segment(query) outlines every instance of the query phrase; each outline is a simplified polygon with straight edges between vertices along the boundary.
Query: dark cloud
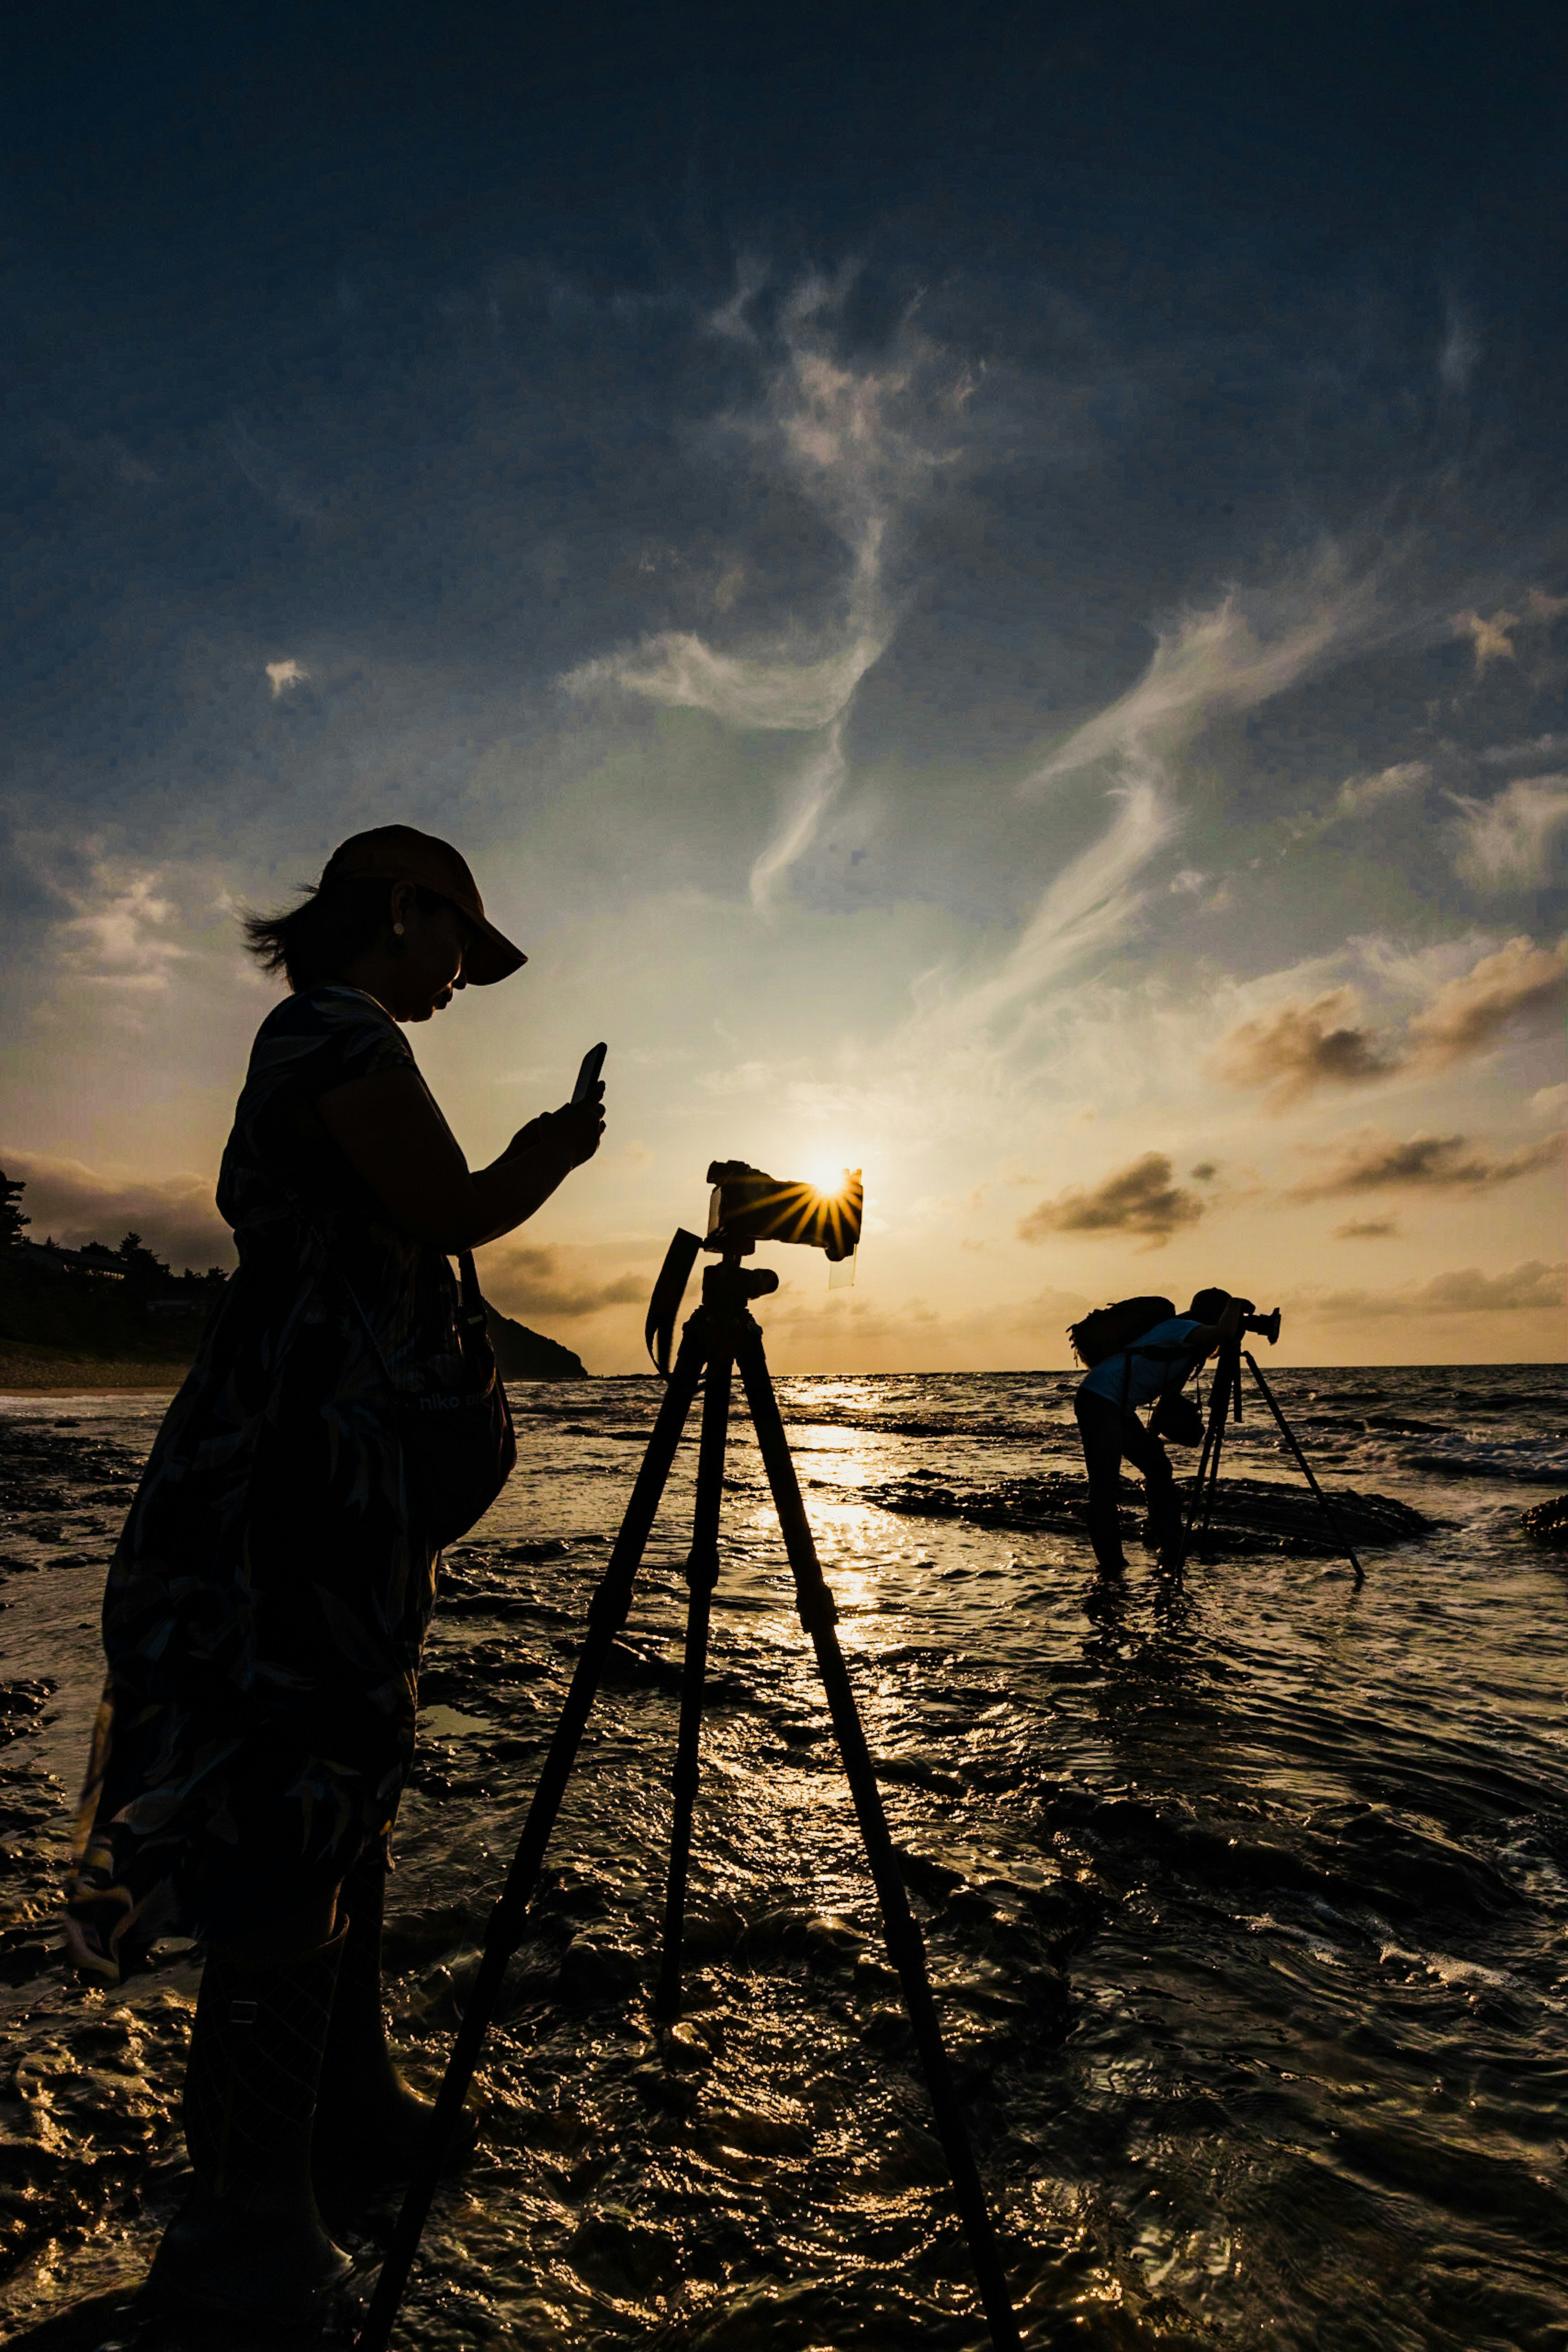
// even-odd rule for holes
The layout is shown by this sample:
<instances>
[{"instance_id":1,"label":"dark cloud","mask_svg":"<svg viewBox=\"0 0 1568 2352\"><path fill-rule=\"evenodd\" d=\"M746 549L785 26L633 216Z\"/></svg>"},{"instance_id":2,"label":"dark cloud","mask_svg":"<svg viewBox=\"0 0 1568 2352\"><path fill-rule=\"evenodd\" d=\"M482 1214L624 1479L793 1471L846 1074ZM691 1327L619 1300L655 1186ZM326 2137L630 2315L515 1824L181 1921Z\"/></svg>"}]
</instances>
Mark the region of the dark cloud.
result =
<instances>
[{"instance_id":1,"label":"dark cloud","mask_svg":"<svg viewBox=\"0 0 1568 2352\"><path fill-rule=\"evenodd\" d=\"M1568 941L1548 950L1520 935L1476 963L1469 972L1444 985L1408 1027L1422 1065L1440 1068L1490 1045L1504 1027L1518 1019L1538 1017L1560 1007L1568 998Z\"/></svg>"},{"instance_id":2,"label":"dark cloud","mask_svg":"<svg viewBox=\"0 0 1568 2352\"><path fill-rule=\"evenodd\" d=\"M1352 1220L1333 1228L1332 1237L1337 1240L1364 1240L1387 1238L1395 1235L1398 1230L1397 1222L1392 1218L1385 1219Z\"/></svg>"},{"instance_id":3,"label":"dark cloud","mask_svg":"<svg viewBox=\"0 0 1568 2352\"><path fill-rule=\"evenodd\" d=\"M1242 1088L1266 1087L1265 1105L1271 1111L1281 1112L1322 1087L1352 1086L1380 1080L1399 1067L1399 1057L1382 1048L1371 1031L1350 1024L1356 1002L1351 991L1341 988L1307 1005L1291 1002L1229 1032L1206 1064L1207 1073L1228 1085Z\"/></svg>"},{"instance_id":4,"label":"dark cloud","mask_svg":"<svg viewBox=\"0 0 1568 2352\"><path fill-rule=\"evenodd\" d=\"M1191 1192L1174 1183L1172 1164L1167 1156L1152 1151L1103 1180L1096 1188L1070 1187L1052 1199L1041 1202L1019 1223L1019 1238L1033 1244L1055 1233L1125 1234L1145 1236L1147 1247L1161 1247L1175 1232L1197 1223L1205 1213L1205 1204Z\"/></svg>"},{"instance_id":5,"label":"dark cloud","mask_svg":"<svg viewBox=\"0 0 1568 2352\"><path fill-rule=\"evenodd\" d=\"M1403 1040L1387 1042L1353 1021L1356 999L1350 989L1336 990L1308 1004L1290 1002L1228 1032L1206 1065L1207 1074L1232 1087L1265 1089L1265 1108L1281 1113L1324 1087L1352 1087L1382 1079L1404 1068L1438 1070L1490 1047L1507 1026L1551 1013L1568 1000L1568 941L1545 949L1521 934L1479 960L1469 971L1444 984L1409 1023Z\"/></svg>"},{"instance_id":6,"label":"dark cloud","mask_svg":"<svg viewBox=\"0 0 1568 2352\"><path fill-rule=\"evenodd\" d=\"M1427 1314L1437 1315L1494 1312L1526 1313L1562 1309L1568 1265L1530 1260L1498 1275L1486 1275L1474 1267L1438 1275L1421 1285L1406 1285L1383 1292L1362 1289L1305 1291L1286 1303L1291 1315L1336 1321Z\"/></svg>"},{"instance_id":7,"label":"dark cloud","mask_svg":"<svg viewBox=\"0 0 1568 2352\"><path fill-rule=\"evenodd\" d=\"M13 1180L20 1178L27 1187L18 1205L31 1220L28 1238L76 1246L96 1239L114 1247L129 1229L138 1232L145 1243L174 1267L233 1266L235 1257L230 1230L216 1213L211 1176L187 1175L129 1182L102 1175L79 1161L7 1149L0 1153L0 1164Z\"/></svg>"},{"instance_id":8,"label":"dark cloud","mask_svg":"<svg viewBox=\"0 0 1568 2352\"><path fill-rule=\"evenodd\" d=\"M1376 1129L1365 1129L1339 1138L1333 1146L1301 1148L1330 1161L1321 1173L1289 1189L1286 1198L1304 1202L1396 1188L1486 1191L1560 1162L1565 1139L1559 1134L1500 1158L1469 1143L1464 1135L1415 1137L1402 1140Z\"/></svg>"},{"instance_id":9,"label":"dark cloud","mask_svg":"<svg viewBox=\"0 0 1568 2352\"><path fill-rule=\"evenodd\" d=\"M585 1250L545 1246L500 1249L489 1255L482 1274L486 1296L504 1312L528 1322L580 1320L618 1305L645 1304L651 1286L646 1274L624 1273L606 1282L592 1281Z\"/></svg>"}]
</instances>

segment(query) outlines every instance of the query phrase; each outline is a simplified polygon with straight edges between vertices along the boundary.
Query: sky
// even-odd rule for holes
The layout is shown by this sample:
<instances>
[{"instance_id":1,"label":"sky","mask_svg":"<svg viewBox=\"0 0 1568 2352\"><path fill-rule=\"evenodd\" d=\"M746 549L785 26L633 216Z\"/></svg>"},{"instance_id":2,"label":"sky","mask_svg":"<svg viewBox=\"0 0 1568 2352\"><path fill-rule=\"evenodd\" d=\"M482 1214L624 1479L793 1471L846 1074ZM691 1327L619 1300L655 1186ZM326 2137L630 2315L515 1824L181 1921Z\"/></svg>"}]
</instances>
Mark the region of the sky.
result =
<instances>
[{"instance_id":1,"label":"sky","mask_svg":"<svg viewBox=\"0 0 1568 2352\"><path fill-rule=\"evenodd\" d=\"M608 1040L606 1146L529 1224L481 1257L494 1301L609 1373L639 1369L645 1297L673 1228L702 1225L712 1157L818 1180L863 1167L868 1220L853 1286L831 1289L820 1255L776 1247L769 1356L786 1372L1023 1369L1067 1364L1066 1324L1102 1299L1219 1284L1285 1310L1278 1363L1559 1360L1563 1357L1568 614L1563 23L1542 9L1113 8L258 6L135 6L22 11L4 108L4 1005L0 1154L41 1239L141 1233L179 1265L234 1262L212 1191L252 1035L277 992L241 955L238 912L288 904L348 833L402 820L455 840L528 966L410 1034L474 1165L568 1091L583 1049Z\"/></svg>"}]
</instances>

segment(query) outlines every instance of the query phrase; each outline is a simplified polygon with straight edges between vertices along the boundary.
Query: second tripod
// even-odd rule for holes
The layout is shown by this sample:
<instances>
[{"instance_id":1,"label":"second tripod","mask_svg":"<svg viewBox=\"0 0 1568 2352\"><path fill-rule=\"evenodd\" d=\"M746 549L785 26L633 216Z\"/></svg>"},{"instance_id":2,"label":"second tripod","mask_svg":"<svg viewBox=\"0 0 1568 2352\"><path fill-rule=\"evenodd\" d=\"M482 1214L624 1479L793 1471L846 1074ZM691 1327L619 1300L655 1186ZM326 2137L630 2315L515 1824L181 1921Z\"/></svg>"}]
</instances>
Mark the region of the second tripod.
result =
<instances>
[{"instance_id":1,"label":"second tripod","mask_svg":"<svg viewBox=\"0 0 1568 2352\"><path fill-rule=\"evenodd\" d=\"M590 1606L588 1631L503 1891L492 1915L418 2171L411 2181L359 2340L361 2352L383 2352L427 2216L440 2164L476 2066L508 1958L522 1938L527 1913L608 1654L629 1612L636 1572L698 1387L703 1394L679 1730L673 1780L674 1817L655 2013L666 2021L680 2013L685 1895L691 1850L712 1597L718 1577L718 1536L734 1371L738 1370L791 1569L799 1619L811 1640L909 2021L949 2168L993 2345L998 2352L1018 2352L1020 2339L997 2241L940 2032L921 1934L910 1907L836 1628L838 1610L823 1576L750 1301L777 1288L777 1275L742 1266L749 1241L710 1241L723 1255L704 1275L702 1304L688 1320L611 1559ZM665 1300L672 1315L697 1243L679 1235L670 1255L678 1279Z\"/></svg>"},{"instance_id":2,"label":"second tripod","mask_svg":"<svg viewBox=\"0 0 1568 2352\"><path fill-rule=\"evenodd\" d=\"M1356 1589L1364 1582L1364 1570L1275 1396L1253 1356L1236 1339L1222 1345L1212 1381L1199 1465L1187 1502L1186 1547L1200 1553L1209 1531L1218 1495L1220 1462L1228 1416L1239 1424L1243 1417L1241 1367L1244 1361L1283 1439L1319 1504L1336 1544L1352 1568Z\"/></svg>"}]
</instances>

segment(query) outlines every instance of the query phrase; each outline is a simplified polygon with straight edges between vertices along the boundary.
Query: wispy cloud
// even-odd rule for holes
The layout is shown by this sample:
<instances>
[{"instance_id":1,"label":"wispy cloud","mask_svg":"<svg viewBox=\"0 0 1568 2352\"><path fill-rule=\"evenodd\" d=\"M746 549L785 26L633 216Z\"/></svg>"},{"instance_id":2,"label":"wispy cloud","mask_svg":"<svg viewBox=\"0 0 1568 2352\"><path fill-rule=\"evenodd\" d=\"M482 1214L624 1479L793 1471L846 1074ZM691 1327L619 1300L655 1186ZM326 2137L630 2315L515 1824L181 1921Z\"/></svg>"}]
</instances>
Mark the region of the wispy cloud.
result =
<instances>
[{"instance_id":1,"label":"wispy cloud","mask_svg":"<svg viewBox=\"0 0 1568 2352\"><path fill-rule=\"evenodd\" d=\"M1500 609L1488 616L1472 608L1453 614L1451 625L1455 635L1469 636L1474 646L1476 672L1479 677L1492 662L1516 659L1515 637L1519 631L1546 626L1568 610L1568 597L1557 596L1538 587L1531 587L1523 600L1524 609L1521 614Z\"/></svg>"},{"instance_id":2,"label":"wispy cloud","mask_svg":"<svg viewBox=\"0 0 1568 2352\"><path fill-rule=\"evenodd\" d=\"M1543 885L1550 877L1552 856L1558 836L1568 823L1568 775L1556 774L1515 781L1490 802L1450 794L1465 819L1456 867L1461 877L1486 889L1505 890Z\"/></svg>"},{"instance_id":3,"label":"wispy cloud","mask_svg":"<svg viewBox=\"0 0 1568 2352\"><path fill-rule=\"evenodd\" d=\"M827 730L826 740L813 753L793 782L780 830L753 865L750 879L752 903L761 908L770 901L777 884L813 839L824 814L841 788L846 772L841 719Z\"/></svg>"},{"instance_id":4,"label":"wispy cloud","mask_svg":"<svg viewBox=\"0 0 1568 2352\"><path fill-rule=\"evenodd\" d=\"M739 728L810 732L831 723L844 713L860 681L884 647L881 635L864 634L834 654L817 660L772 659L720 653L693 633L668 631L643 641L634 653L592 661L572 673L565 683L578 692L603 680L665 706L704 710Z\"/></svg>"},{"instance_id":5,"label":"wispy cloud","mask_svg":"<svg viewBox=\"0 0 1568 2352\"><path fill-rule=\"evenodd\" d=\"M1331 661L1365 645L1386 629L1370 576L1347 583L1326 561L1304 584L1270 593L1233 591L1208 611L1191 614L1158 636L1154 656L1143 677L1125 695L1081 726L1019 787L1029 794L1102 760L1152 753L1167 755L1192 739L1213 717L1258 706Z\"/></svg>"},{"instance_id":6,"label":"wispy cloud","mask_svg":"<svg viewBox=\"0 0 1568 2352\"><path fill-rule=\"evenodd\" d=\"M1370 1128L1340 1137L1332 1145L1299 1147L1302 1152L1325 1163L1318 1173L1288 1189L1286 1198L1303 1202L1391 1189L1485 1192L1562 1162L1564 1138L1555 1135L1500 1158L1461 1135L1419 1135L1404 1140Z\"/></svg>"},{"instance_id":7,"label":"wispy cloud","mask_svg":"<svg viewBox=\"0 0 1568 2352\"><path fill-rule=\"evenodd\" d=\"M265 672L269 681L273 698L280 698L289 691L308 682L310 675L295 657L289 657L265 664Z\"/></svg>"},{"instance_id":8,"label":"wispy cloud","mask_svg":"<svg viewBox=\"0 0 1568 2352\"><path fill-rule=\"evenodd\" d=\"M1197 1223L1205 1213L1206 1202L1174 1181L1173 1164L1166 1155L1151 1151L1090 1187L1071 1186L1052 1198L1041 1201L1017 1223L1018 1236L1026 1243L1040 1243L1054 1234L1128 1234L1143 1237L1145 1248L1162 1247L1175 1233Z\"/></svg>"},{"instance_id":9,"label":"wispy cloud","mask_svg":"<svg viewBox=\"0 0 1568 2352\"><path fill-rule=\"evenodd\" d=\"M1404 796L1429 782L1432 772L1428 763L1418 760L1396 763L1372 776L1347 780L1340 788L1335 805L1338 813L1345 815L1357 814L1366 808Z\"/></svg>"},{"instance_id":10,"label":"wispy cloud","mask_svg":"<svg viewBox=\"0 0 1568 2352\"><path fill-rule=\"evenodd\" d=\"M782 307L782 346L759 411L726 419L724 430L751 446L762 464L789 481L825 519L849 559L835 593L837 615L826 625L792 614L780 635L724 648L693 630L658 632L629 649L591 659L570 673L564 683L580 694L607 685L666 706L704 710L737 728L832 734L811 760L772 840L752 869L753 898L764 902L808 845L843 775L841 723L862 681L889 644L896 623L883 587L890 535L937 467L954 453L947 444L955 404L938 384L936 355L907 328L889 365L861 369L844 363L832 350L835 319L845 288L813 274ZM758 343L747 312L762 281L753 269L712 322L714 331L736 341Z\"/></svg>"},{"instance_id":11,"label":"wispy cloud","mask_svg":"<svg viewBox=\"0 0 1568 2352\"><path fill-rule=\"evenodd\" d=\"M78 910L57 928L61 961L68 971L89 982L124 989L160 992L167 988L174 966L189 953L167 930L177 912L173 900L163 894L157 870L128 870L104 862L92 868L89 887L70 888L68 895Z\"/></svg>"},{"instance_id":12,"label":"wispy cloud","mask_svg":"<svg viewBox=\"0 0 1568 2352\"><path fill-rule=\"evenodd\" d=\"M1568 749L1568 733L1548 732L1524 742L1487 747L1478 754L1479 764L1490 766L1521 765L1554 757Z\"/></svg>"},{"instance_id":13,"label":"wispy cloud","mask_svg":"<svg viewBox=\"0 0 1568 2352\"><path fill-rule=\"evenodd\" d=\"M1030 1003L1088 953L1106 948L1129 931L1144 897L1131 887L1134 877L1176 831L1179 819L1154 771L1122 784L1108 796L1120 809L1106 831L1062 870L1045 890L1030 922L998 971L955 998L930 1024L968 1034Z\"/></svg>"},{"instance_id":14,"label":"wispy cloud","mask_svg":"<svg viewBox=\"0 0 1568 2352\"><path fill-rule=\"evenodd\" d=\"M1471 608L1454 615L1452 625L1456 635L1469 636L1474 644L1476 673L1481 676L1493 661L1515 659L1515 648L1511 633L1520 627L1520 615L1502 610L1485 617Z\"/></svg>"}]
</instances>

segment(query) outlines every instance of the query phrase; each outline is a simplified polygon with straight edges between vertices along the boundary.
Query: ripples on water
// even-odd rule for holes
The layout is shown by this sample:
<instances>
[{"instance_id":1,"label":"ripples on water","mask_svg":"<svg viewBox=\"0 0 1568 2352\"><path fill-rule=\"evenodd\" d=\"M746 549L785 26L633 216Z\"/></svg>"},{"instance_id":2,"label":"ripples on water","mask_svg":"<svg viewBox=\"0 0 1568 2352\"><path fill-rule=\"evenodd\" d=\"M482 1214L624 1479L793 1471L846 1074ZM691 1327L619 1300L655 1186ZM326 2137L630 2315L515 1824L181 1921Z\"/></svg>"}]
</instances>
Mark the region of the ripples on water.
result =
<instances>
[{"instance_id":1,"label":"ripples on water","mask_svg":"<svg viewBox=\"0 0 1568 2352\"><path fill-rule=\"evenodd\" d=\"M1191 1567L1176 1598L1136 1565L1123 1593L1095 1591L1083 1542L888 1515L858 1497L917 1468L977 1478L1074 1465L1069 1377L790 1380L780 1390L860 1703L928 1941L942 2012L1032 2345L1564 2351L1568 2292L1564 1560L1518 1538L1519 1512L1568 1478L1563 1376L1537 1368L1278 1374L1275 1384L1322 1472L1416 1504L1444 1524L1422 1544L1371 1554L1363 1593L1333 1562L1259 1559ZM823 1706L749 1433L735 1425L694 1866L687 2017L662 2044L647 2014L663 1883L694 1444L685 1448L551 1849L551 1869L486 2055L487 2140L434 2213L401 2340L427 2347L517 2343L773 2352L984 2343ZM5 1528L6 1863L37 1925L13 1932L3 2221L24 2254L3 2312L13 2328L136 2274L179 2191L183 2150L170 2117L195 1971L176 1964L112 2000L65 1988L45 1957L47 1887L97 1691L96 1608L109 1539L162 1406L158 1400L13 1400L7 1416L74 1449L57 1501ZM507 1496L447 1566L423 1691L420 1761L403 1810L388 1948L397 2030L416 2063L438 2067L658 1397L647 1380L517 1390L522 1459ZM1236 1471L1291 1477L1263 1423L1238 1432Z\"/></svg>"}]
</instances>

